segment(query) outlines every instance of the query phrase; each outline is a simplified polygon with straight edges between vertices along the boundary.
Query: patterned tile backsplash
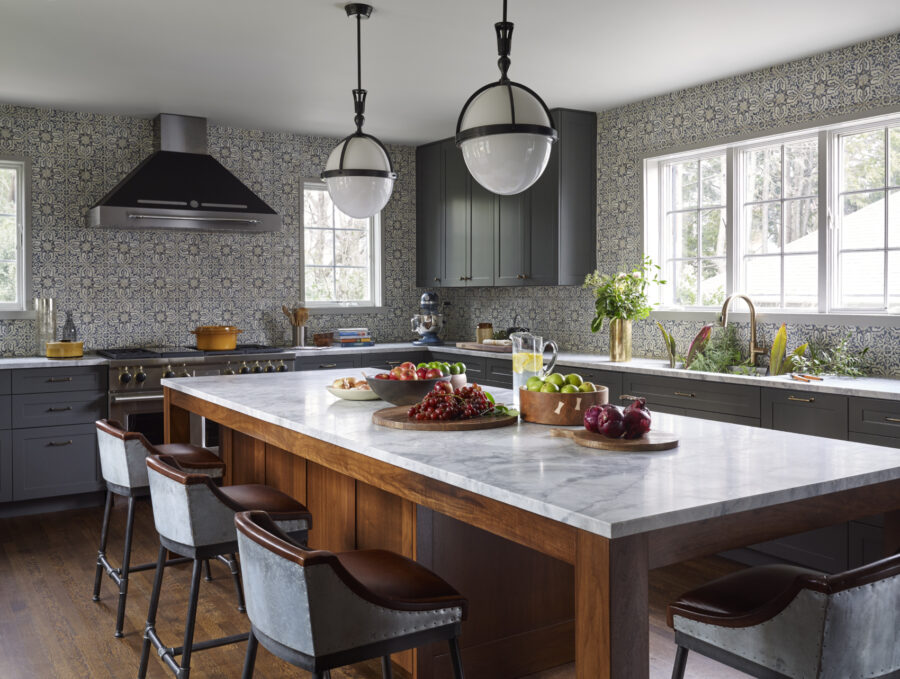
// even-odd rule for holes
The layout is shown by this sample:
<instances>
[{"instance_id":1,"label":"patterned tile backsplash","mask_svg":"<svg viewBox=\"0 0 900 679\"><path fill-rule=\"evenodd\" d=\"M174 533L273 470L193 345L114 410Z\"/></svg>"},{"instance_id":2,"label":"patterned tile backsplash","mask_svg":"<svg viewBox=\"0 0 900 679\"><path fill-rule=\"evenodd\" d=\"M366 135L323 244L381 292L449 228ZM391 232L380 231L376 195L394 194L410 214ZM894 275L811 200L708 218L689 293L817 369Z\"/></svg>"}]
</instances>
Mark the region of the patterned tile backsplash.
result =
<instances>
[{"instance_id":1,"label":"patterned tile backsplash","mask_svg":"<svg viewBox=\"0 0 900 679\"><path fill-rule=\"evenodd\" d=\"M81 336L89 347L191 342L190 329L199 324L231 323L244 329L242 341L287 344L290 331L280 305L296 301L299 289L299 195L301 178L318 176L336 139L210 126L209 151L283 216L284 230L276 234L231 234L89 229L84 226L85 211L152 150L151 120L139 118L0 105L0 153L29 157L32 164L32 275L34 296L56 298L59 311L72 310ZM900 35L894 35L794 62L668 94L598 114L598 265L605 273L634 267L641 258L641 157L691 144L712 144L735 137L900 105ZM471 339L478 321L492 321L496 329L511 325L517 312L523 323L570 350L604 352L608 333L591 334L592 294L578 287L445 289L440 295L448 303L446 337ZM386 312L367 315L315 315L310 322L311 331L362 325L370 327L379 342L410 340L409 321L422 290L415 287L415 149L391 146L391 152L400 177L383 215ZM852 346L870 346L875 372L900 377L900 328L790 325L790 343L821 335L839 338L852 333ZM0 354L25 356L34 352L32 321L0 321ZM663 356L664 349L653 321L637 322L634 331L635 356ZM669 321L664 324L685 347L700 326L699 322ZM777 327L764 321L760 330L767 345Z\"/></svg>"}]
</instances>

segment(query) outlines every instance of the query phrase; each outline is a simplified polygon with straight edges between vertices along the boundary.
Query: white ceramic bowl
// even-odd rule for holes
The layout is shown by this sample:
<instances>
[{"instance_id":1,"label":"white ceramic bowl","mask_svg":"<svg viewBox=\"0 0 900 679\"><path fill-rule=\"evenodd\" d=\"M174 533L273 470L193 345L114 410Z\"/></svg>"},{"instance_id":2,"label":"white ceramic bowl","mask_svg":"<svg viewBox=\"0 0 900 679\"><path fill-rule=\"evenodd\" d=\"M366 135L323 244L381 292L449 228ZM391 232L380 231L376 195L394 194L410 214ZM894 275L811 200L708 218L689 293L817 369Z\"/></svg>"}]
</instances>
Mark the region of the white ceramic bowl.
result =
<instances>
[{"instance_id":1,"label":"white ceramic bowl","mask_svg":"<svg viewBox=\"0 0 900 679\"><path fill-rule=\"evenodd\" d=\"M370 389L368 390L344 389L340 389L330 386L324 387L333 395L345 400L357 401L374 400L378 400L381 398Z\"/></svg>"}]
</instances>

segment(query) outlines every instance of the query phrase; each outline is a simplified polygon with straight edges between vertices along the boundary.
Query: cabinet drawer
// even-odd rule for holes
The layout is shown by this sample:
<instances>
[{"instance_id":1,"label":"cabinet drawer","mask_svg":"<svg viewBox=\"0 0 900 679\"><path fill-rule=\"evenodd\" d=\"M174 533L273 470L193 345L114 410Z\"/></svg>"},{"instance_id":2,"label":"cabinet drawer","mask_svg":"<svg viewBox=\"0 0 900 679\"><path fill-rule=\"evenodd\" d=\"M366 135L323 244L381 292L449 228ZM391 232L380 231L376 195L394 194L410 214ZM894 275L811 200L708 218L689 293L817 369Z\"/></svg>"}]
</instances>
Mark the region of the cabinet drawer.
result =
<instances>
[{"instance_id":1,"label":"cabinet drawer","mask_svg":"<svg viewBox=\"0 0 900 679\"><path fill-rule=\"evenodd\" d=\"M851 397L849 401L849 431L888 437L893 437L900 441L900 401L894 401L878 399Z\"/></svg>"},{"instance_id":2,"label":"cabinet drawer","mask_svg":"<svg viewBox=\"0 0 900 679\"><path fill-rule=\"evenodd\" d=\"M848 440L856 442L865 443L889 447L900 448L900 438L890 437L850 431L848 434Z\"/></svg>"},{"instance_id":3,"label":"cabinet drawer","mask_svg":"<svg viewBox=\"0 0 900 679\"><path fill-rule=\"evenodd\" d=\"M664 413L714 421L724 422L749 426L760 427L760 419L744 416L725 413L720 413L709 411L704 411L668 406L661 406L657 405L654 411ZM624 405L626 401L622 401L619 405Z\"/></svg>"},{"instance_id":4,"label":"cabinet drawer","mask_svg":"<svg viewBox=\"0 0 900 679\"><path fill-rule=\"evenodd\" d=\"M12 397L12 416L15 428L42 427L87 423L91 423L106 416L107 408L107 396L105 392L95 392L70 392L59 394L32 394L16 395Z\"/></svg>"},{"instance_id":5,"label":"cabinet drawer","mask_svg":"<svg viewBox=\"0 0 900 679\"><path fill-rule=\"evenodd\" d=\"M756 418L760 418L760 388L742 385L706 382L695 380L655 376L636 375L624 373L623 377L622 392L619 405L624 404L623 397L628 396L645 397L651 412L656 405Z\"/></svg>"},{"instance_id":6,"label":"cabinet drawer","mask_svg":"<svg viewBox=\"0 0 900 679\"><path fill-rule=\"evenodd\" d=\"M417 364L421 362L429 360L425 352L409 351L407 352L384 352L369 354L362 354L360 366L364 368L371 367L379 370L388 371L404 362L408 361Z\"/></svg>"},{"instance_id":7,"label":"cabinet drawer","mask_svg":"<svg viewBox=\"0 0 900 679\"><path fill-rule=\"evenodd\" d=\"M17 501L96 491L102 487L97 451L96 432L94 425L80 425L75 427L63 427L24 429L13 431L13 500Z\"/></svg>"},{"instance_id":8,"label":"cabinet drawer","mask_svg":"<svg viewBox=\"0 0 900 679\"><path fill-rule=\"evenodd\" d=\"M794 392L790 390L778 389L765 389L762 398L763 407L761 421L763 427L784 431L846 440L848 427L847 398L843 396L805 391Z\"/></svg>"},{"instance_id":9,"label":"cabinet drawer","mask_svg":"<svg viewBox=\"0 0 900 679\"><path fill-rule=\"evenodd\" d=\"M513 384L512 361L499 359L486 359L485 368L485 373L482 379L486 384L511 389Z\"/></svg>"},{"instance_id":10,"label":"cabinet drawer","mask_svg":"<svg viewBox=\"0 0 900 679\"><path fill-rule=\"evenodd\" d=\"M12 500L12 487L13 483L12 476L12 460L11 433L8 431L0 431L0 502L7 502Z\"/></svg>"},{"instance_id":11,"label":"cabinet drawer","mask_svg":"<svg viewBox=\"0 0 900 679\"><path fill-rule=\"evenodd\" d=\"M86 367L20 369L12 371L12 393L17 394L47 393L81 391L105 391L107 387L107 366L90 366Z\"/></svg>"},{"instance_id":12,"label":"cabinet drawer","mask_svg":"<svg viewBox=\"0 0 900 679\"><path fill-rule=\"evenodd\" d=\"M11 425L11 410L12 396L4 395L0 397L0 430L10 429Z\"/></svg>"},{"instance_id":13,"label":"cabinet drawer","mask_svg":"<svg viewBox=\"0 0 900 679\"><path fill-rule=\"evenodd\" d=\"M11 370L0 370L0 394L11 394Z\"/></svg>"},{"instance_id":14,"label":"cabinet drawer","mask_svg":"<svg viewBox=\"0 0 900 679\"><path fill-rule=\"evenodd\" d=\"M347 356L324 356L320 358L308 357L300 358L296 359L295 366L295 370L302 371L319 370L341 368L355 368L360 367L359 355L351 355Z\"/></svg>"}]
</instances>

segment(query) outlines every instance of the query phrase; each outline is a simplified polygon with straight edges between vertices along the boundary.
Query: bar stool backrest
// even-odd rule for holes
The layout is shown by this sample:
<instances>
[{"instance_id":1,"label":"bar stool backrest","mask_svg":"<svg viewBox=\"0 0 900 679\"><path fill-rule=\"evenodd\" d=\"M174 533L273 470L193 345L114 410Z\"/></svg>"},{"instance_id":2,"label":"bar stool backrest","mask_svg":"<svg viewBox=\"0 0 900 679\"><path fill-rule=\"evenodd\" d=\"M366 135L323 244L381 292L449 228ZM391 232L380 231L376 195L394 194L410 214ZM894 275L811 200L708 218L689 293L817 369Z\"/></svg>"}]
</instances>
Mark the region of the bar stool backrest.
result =
<instances>
[{"instance_id":1,"label":"bar stool backrest","mask_svg":"<svg viewBox=\"0 0 900 679\"><path fill-rule=\"evenodd\" d=\"M173 457L164 455L148 455L146 459L155 525L160 536L177 543L193 547L203 547L235 541L234 513L236 509L221 493L207 474L185 472Z\"/></svg>"},{"instance_id":2,"label":"bar stool backrest","mask_svg":"<svg viewBox=\"0 0 900 679\"><path fill-rule=\"evenodd\" d=\"M156 451L142 434L125 430L119 423L111 420L101 419L96 422L101 472L105 481L126 488L134 489L147 487L149 483L145 458Z\"/></svg>"}]
</instances>

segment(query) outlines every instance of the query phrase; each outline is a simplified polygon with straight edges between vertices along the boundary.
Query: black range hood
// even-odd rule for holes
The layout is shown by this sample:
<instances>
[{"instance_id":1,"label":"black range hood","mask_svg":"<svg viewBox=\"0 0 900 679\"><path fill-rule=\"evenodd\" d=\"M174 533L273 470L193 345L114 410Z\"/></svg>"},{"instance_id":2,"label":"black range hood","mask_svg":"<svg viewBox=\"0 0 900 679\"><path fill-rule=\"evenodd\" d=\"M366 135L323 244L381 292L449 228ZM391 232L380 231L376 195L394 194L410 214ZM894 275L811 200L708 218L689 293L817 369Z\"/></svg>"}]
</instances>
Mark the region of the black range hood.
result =
<instances>
[{"instance_id":1,"label":"black range hood","mask_svg":"<svg viewBox=\"0 0 900 679\"><path fill-rule=\"evenodd\" d=\"M138 229L182 229L207 231L252 232L281 231L281 217L207 152L207 122L205 118L167 114L159 114L154 121L154 132L157 151L143 161L89 210L87 221L90 227Z\"/></svg>"}]
</instances>

